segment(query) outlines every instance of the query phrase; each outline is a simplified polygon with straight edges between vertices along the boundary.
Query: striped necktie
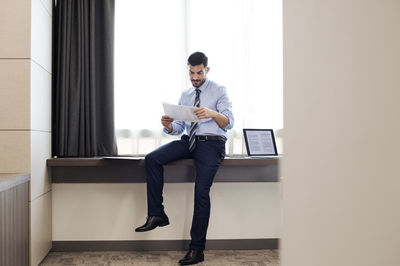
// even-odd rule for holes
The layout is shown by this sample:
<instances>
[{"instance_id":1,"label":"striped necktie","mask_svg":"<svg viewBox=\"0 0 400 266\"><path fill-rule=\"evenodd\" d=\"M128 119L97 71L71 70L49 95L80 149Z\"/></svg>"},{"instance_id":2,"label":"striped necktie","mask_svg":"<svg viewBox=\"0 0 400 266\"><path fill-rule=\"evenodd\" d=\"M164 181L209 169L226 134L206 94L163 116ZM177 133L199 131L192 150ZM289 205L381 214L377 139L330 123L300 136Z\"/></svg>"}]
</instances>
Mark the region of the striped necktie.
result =
<instances>
[{"instance_id":1,"label":"striped necktie","mask_svg":"<svg viewBox=\"0 0 400 266\"><path fill-rule=\"evenodd\" d=\"M198 124L198 122L192 122L191 124L189 140L189 151L191 152L194 150L195 146L195 135ZM200 89L196 89L196 95L194 105L196 107L200 107Z\"/></svg>"}]
</instances>

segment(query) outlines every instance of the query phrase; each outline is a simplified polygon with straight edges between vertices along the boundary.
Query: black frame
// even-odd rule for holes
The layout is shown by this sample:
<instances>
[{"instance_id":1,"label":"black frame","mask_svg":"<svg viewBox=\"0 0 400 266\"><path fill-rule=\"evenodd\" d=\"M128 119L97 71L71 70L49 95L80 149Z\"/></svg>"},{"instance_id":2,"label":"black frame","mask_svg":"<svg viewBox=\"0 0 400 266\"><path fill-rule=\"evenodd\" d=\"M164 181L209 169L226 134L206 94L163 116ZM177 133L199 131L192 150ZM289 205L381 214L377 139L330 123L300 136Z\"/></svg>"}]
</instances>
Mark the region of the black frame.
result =
<instances>
[{"instance_id":1,"label":"black frame","mask_svg":"<svg viewBox=\"0 0 400 266\"><path fill-rule=\"evenodd\" d=\"M247 152L248 156L277 156L278 154L276 146L275 137L273 129L243 129L243 133L245 141L246 147ZM251 154L249 147L249 145L246 132L248 131L267 131L271 133L274 150L274 153L272 154Z\"/></svg>"}]
</instances>

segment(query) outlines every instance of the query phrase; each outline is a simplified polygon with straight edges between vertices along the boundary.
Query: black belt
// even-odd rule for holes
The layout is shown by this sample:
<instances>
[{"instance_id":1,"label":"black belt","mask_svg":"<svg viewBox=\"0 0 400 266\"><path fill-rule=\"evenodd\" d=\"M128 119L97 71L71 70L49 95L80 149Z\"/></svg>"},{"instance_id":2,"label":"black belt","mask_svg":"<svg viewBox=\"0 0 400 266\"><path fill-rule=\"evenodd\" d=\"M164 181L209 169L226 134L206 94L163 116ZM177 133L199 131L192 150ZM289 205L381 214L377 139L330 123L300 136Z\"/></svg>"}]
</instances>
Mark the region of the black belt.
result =
<instances>
[{"instance_id":1,"label":"black belt","mask_svg":"<svg viewBox=\"0 0 400 266\"><path fill-rule=\"evenodd\" d=\"M226 141L226 138L222 136L217 136L201 135L196 135L195 138L198 141L206 141L213 140Z\"/></svg>"}]
</instances>

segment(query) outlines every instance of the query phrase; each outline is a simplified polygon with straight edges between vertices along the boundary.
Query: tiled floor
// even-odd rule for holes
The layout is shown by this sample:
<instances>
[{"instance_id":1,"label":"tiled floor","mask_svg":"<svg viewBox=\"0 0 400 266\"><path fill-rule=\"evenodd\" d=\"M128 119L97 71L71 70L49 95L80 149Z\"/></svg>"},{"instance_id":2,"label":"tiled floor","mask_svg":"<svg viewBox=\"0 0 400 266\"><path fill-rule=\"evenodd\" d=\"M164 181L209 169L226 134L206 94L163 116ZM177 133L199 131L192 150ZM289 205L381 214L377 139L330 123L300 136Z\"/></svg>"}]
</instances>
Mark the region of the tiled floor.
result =
<instances>
[{"instance_id":1,"label":"tiled floor","mask_svg":"<svg viewBox=\"0 0 400 266\"><path fill-rule=\"evenodd\" d=\"M157 251L153 252L124 251L120 252L50 252L40 266L98 266L102 265L113 266L126 266L130 265L141 266L166 266L179 265L178 261L186 254L182 251ZM205 253L205 261L196 265L207 266L237 266L241 265L252 266L279 266L279 255L277 250L207 250Z\"/></svg>"}]
</instances>

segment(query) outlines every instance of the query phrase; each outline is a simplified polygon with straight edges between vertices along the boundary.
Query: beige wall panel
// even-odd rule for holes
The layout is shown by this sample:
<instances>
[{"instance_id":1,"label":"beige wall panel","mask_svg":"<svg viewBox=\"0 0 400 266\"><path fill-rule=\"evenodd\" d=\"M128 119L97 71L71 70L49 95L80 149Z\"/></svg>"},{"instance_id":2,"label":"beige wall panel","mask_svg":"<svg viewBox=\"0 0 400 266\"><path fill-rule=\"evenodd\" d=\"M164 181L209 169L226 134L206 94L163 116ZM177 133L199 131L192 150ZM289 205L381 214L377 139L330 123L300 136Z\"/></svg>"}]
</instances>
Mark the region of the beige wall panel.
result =
<instances>
[{"instance_id":1,"label":"beige wall panel","mask_svg":"<svg viewBox=\"0 0 400 266\"><path fill-rule=\"evenodd\" d=\"M284 0L284 92L285 154L283 162L283 203L282 266L389 266L400 265L398 250L400 243L400 217L399 212L400 192L400 178L399 158L400 142L399 104L400 94L400 1L381 0L363 1L329 0L325 1L313 0L300 1L294 0Z\"/></svg>"},{"instance_id":2,"label":"beige wall panel","mask_svg":"<svg viewBox=\"0 0 400 266\"><path fill-rule=\"evenodd\" d=\"M30 173L30 131L0 131L0 173Z\"/></svg>"},{"instance_id":3,"label":"beige wall panel","mask_svg":"<svg viewBox=\"0 0 400 266\"><path fill-rule=\"evenodd\" d=\"M31 28L31 0L1 0L0 3L0 58L30 58L31 44L30 38Z\"/></svg>"},{"instance_id":4,"label":"beige wall panel","mask_svg":"<svg viewBox=\"0 0 400 266\"><path fill-rule=\"evenodd\" d=\"M41 0L32 0L32 11L31 30L32 34L31 41L31 55L32 59L45 69L51 74L51 60L52 52L51 54L52 36L52 18L45 6Z\"/></svg>"},{"instance_id":5,"label":"beige wall panel","mask_svg":"<svg viewBox=\"0 0 400 266\"><path fill-rule=\"evenodd\" d=\"M253 239L262 238L280 238L281 234L281 212L280 183L276 182L266 183L214 183L212 187L211 198L212 202L210 223L208 233L209 239L244 239L249 238ZM192 219L191 212L185 217L189 217L188 229L189 231ZM176 219L181 219L179 209L176 214ZM174 202L170 202L169 206L173 206ZM193 205L193 197L190 203L188 204ZM190 189L195 188L192 183Z\"/></svg>"},{"instance_id":6,"label":"beige wall panel","mask_svg":"<svg viewBox=\"0 0 400 266\"><path fill-rule=\"evenodd\" d=\"M30 129L30 60L28 59L24 60L0 59L0 129Z\"/></svg>"},{"instance_id":7,"label":"beige wall panel","mask_svg":"<svg viewBox=\"0 0 400 266\"><path fill-rule=\"evenodd\" d=\"M31 250L30 258L31 260L31 266L35 266L39 264L48 253L52 246L52 223L51 219L52 215L51 212L52 208L51 195L51 191L30 202L31 214L31 226L30 230L31 238L30 242Z\"/></svg>"},{"instance_id":8,"label":"beige wall panel","mask_svg":"<svg viewBox=\"0 0 400 266\"><path fill-rule=\"evenodd\" d=\"M38 65L35 61L31 61L31 125L31 129L50 132L51 130L51 75L45 70Z\"/></svg>"},{"instance_id":9,"label":"beige wall panel","mask_svg":"<svg viewBox=\"0 0 400 266\"><path fill-rule=\"evenodd\" d=\"M31 189L31 196L30 200L33 200L43 194L49 191L51 187L49 176L47 170L46 164L46 160L51 157L51 133L34 131L31 131L31 183L30 181Z\"/></svg>"},{"instance_id":10,"label":"beige wall panel","mask_svg":"<svg viewBox=\"0 0 400 266\"><path fill-rule=\"evenodd\" d=\"M170 219L170 225L153 231L142 234L135 233L134 229L144 223L147 215L146 190L146 184L53 184L52 188L53 196L53 241L74 240L161 240L190 239L190 230L193 212L193 183L164 184L164 192L165 210ZM212 208L208 235L208 239L280 238L280 228L281 216L279 183L215 183L211 190Z\"/></svg>"}]
</instances>

